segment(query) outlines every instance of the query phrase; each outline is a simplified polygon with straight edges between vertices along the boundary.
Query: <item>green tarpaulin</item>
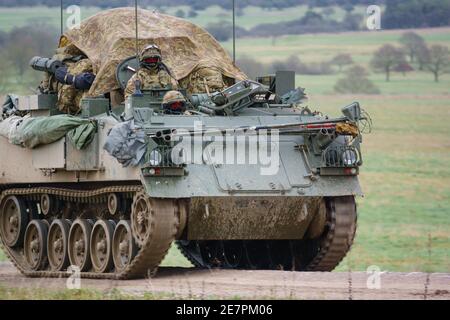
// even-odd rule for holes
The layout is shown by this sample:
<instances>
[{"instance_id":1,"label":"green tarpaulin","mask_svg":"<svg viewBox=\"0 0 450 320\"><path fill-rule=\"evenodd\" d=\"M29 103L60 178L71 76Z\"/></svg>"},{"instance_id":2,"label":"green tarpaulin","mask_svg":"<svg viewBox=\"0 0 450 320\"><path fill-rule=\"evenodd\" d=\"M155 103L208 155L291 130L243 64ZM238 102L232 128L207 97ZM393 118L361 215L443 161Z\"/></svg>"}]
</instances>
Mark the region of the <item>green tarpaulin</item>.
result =
<instances>
[{"instance_id":1,"label":"green tarpaulin","mask_svg":"<svg viewBox=\"0 0 450 320\"><path fill-rule=\"evenodd\" d=\"M93 139L96 132L96 124L90 120L66 115L55 115L57 116L31 118L29 117L13 117L15 121L4 120L1 126L10 126L3 131L4 133L8 132L7 137L3 134L11 143L32 149L40 145L50 144L57 141L69 133L69 138L76 148L81 149L85 148Z\"/></svg>"},{"instance_id":2,"label":"green tarpaulin","mask_svg":"<svg viewBox=\"0 0 450 320\"><path fill-rule=\"evenodd\" d=\"M90 123L83 124L72 130L68 133L68 136L72 144L79 150L81 150L87 147L93 140L95 136L96 130L97 132L97 127L96 123L92 122L88 122Z\"/></svg>"}]
</instances>

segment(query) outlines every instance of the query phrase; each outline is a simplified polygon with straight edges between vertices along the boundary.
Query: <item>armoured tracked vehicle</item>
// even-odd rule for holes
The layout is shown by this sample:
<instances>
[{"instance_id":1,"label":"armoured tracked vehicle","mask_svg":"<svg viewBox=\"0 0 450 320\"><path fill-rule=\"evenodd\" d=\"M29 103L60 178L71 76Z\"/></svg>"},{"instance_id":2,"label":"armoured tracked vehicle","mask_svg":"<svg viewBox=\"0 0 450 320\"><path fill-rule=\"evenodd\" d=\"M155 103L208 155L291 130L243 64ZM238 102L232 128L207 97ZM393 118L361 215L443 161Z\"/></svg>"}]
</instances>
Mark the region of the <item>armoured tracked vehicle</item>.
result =
<instances>
[{"instance_id":1,"label":"armoured tracked vehicle","mask_svg":"<svg viewBox=\"0 0 450 320\"><path fill-rule=\"evenodd\" d=\"M3 250L23 275L34 277L65 277L69 266L79 267L82 277L122 279L144 277L155 272L173 243L198 268L265 269L323 271L332 271L349 251L355 235L357 215L354 197L362 194L358 180L359 168L362 164L360 122L364 117L358 102L343 109L342 117L332 119L297 105L293 73L282 72L252 82L235 66L224 50L208 33L186 21L141 9L139 46L156 42L162 49L166 62L178 80L187 77L200 61L207 61L220 68L225 78L235 83L222 92L186 95L188 110L178 114L166 111L161 100L168 89L145 91L129 97L122 106L113 108L104 93L123 89L137 66L133 53L133 9L115 9L103 12L84 21L80 28L66 32L63 42L76 46L93 61L97 76L88 98L83 99L80 118L96 124L95 135L88 146L79 150L71 143L68 134L55 142L28 149L15 145L0 136L0 231ZM47 116L51 120L56 113L56 95L48 93L35 96L17 98L17 108L32 118ZM127 132L126 140L115 146L118 155L127 142L136 143L143 152L137 165L124 166L105 149L114 133ZM137 155L122 156L122 160L130 160Z\"/></svg>"}]
</instances>

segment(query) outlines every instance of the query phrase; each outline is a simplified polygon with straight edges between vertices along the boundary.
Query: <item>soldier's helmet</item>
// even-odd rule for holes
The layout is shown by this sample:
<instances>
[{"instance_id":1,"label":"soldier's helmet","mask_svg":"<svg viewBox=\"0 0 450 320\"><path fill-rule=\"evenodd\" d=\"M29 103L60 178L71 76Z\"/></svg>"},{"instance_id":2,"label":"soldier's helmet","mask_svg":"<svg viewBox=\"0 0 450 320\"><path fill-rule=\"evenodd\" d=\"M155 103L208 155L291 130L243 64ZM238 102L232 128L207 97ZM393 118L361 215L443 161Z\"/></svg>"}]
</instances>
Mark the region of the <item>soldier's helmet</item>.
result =
<instances>
[{"instance_id":1,"label":"soldier's helmet","mask_svg":"<svg viewBox=\"0 0 450 320\"><path fill-rule=\"evenodd\" d=\"M181 114L185 112L187 107L187 101L186 99L181 92L173 90L166 93L163 99L163 109L165 113L170 114Z\"/></svg>"},{"instance_id":2,"label":"soldier's helmet","mask_svg":"<svg viewBox=\"0 0 450 320\"><path fill-rule=\"evenodd\" d=\"M161 51L159 47L153 44L144 48L140 54L140 62L142 66L151 69L156 67L160 64L162 60L162 56Z\"/></svg>"}]
</instances>

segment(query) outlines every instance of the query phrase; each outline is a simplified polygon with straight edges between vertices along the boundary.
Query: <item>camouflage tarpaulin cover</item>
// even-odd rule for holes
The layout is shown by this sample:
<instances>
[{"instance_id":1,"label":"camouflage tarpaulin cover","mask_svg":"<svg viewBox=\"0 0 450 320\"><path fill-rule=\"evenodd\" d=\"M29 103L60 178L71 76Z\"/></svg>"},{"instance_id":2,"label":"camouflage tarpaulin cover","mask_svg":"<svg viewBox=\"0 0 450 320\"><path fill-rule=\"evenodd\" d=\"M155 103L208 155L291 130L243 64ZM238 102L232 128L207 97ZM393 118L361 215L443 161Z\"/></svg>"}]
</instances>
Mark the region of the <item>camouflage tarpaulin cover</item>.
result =
<instances>
[{"instance_id":1,"label":"camouflage tarpaulin cover","mask_svg":"<svg viewBox=\"0 0 450 320\"><path fill-rule=\"evenodd\" d=\"M139 48L143 49L147 44L156 44L162 49L164 61L170 68L177 80L183 79L191 73L197 65L219 67L225 76L239 80L245 79L246 75L236 67L227 53L215 39L207 32L201 28L185 20L151 11L140 9L138 13ZM120 62L136 53L135 46L135 19L134 8L119 8L101 12L83 21L79 29L73 29L65 33L61 41L61 45L67 44L67 40L81 50L92 60L97 77L88 94L95 96L103 94L119 88L115 75L116 68Z\"/></svg>"}]
</instances>

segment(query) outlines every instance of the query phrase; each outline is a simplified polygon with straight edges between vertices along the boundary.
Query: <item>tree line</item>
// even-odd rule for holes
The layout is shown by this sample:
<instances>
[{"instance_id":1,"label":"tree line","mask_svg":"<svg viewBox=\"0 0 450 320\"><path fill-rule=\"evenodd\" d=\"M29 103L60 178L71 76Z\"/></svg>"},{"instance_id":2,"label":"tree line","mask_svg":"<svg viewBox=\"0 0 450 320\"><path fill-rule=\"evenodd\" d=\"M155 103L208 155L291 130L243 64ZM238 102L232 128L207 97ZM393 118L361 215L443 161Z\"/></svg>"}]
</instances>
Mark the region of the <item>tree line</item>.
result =
<instances>
[{"instance_id":1,"label":"tree line","mask_svg":"<svg viewBox=\"0 0 450 320\"><path fill-rule=\"evenodd\" d=\"M244 8L248 6L254 6L266 8L287 8L302 5L307 5L312 7L341 6L367 5L372 4L373 0L274 0L236 0L236 6L239 8ZM189 6L196 10L200 10L212 5L217 5L225 9L230 9L232 6L232 0L149 0L138 0L140 6ZM132 5L135 1L127 0L111 0L107 1L101 0L64 0L71 5L96 6L102 8L107 8ZM52 6L60 6L60 0L0 0L0 6L12 7L23 6L33 6L37 5ZM379 3L384 3L384 0L376 2Z\"/></svg>"},{"instance_id":2,"label":"tree line","mask_svg":"<svg viewBox=\"0 0 450 320\"><path fill-rule=\"evenodd\" d=\"M404 73L413 71L417 69L421 71L427 71L433 74L435 82L439 82L441 74L450 73L450 51L448 47L440 44L428 45L425 40L421 36L414 32L407 32L402 35L400 39L401 46L396 46L391 44L387 44L381 47L375 52L371 61L371 65L374 70L385 74L385 79L389 82L391 77L391 73L395 71Z\"/></svg>"},{"instance_id":3,"label":"tree line","mask_svg":"<svg viewBox=\"0 0 450 320\"><path fill-rule=\"evenodd\" d=\"M386 7L382 17L382 27L388 29L401 29L416 28L431 27L450 26L450 0L386 0Z\"/></svg>"},{"instance_id":4,"label":"tree line","mask_svg":"<svg viewBox=\"0 0 450 320\"><path fill-rule=\"evenodd\" d=\"M259 62L248 56L242 56L237 59L237 64L251 79L263 74L273 73L279 70L292 70L298 74L311 75L328 75L342 72L343 77L339 78L334 87L335 93L348 94L379 94L380 90L369 78L369 70L355 63L350 53L339 53L328 61L304 63L296 54L284 60L276 60L269 64ZM398 45L390 44L384 45L374 52L370 64L372 71L385 74L385 80L389 83L393 72L404 74L415 71L427 72L432 74L435 81L439 82L442 75L450 72L450 51L448 47L438 44L429 45L420 35L414 32L406 32L400 37Z\"/></svg>"},{"instance_id":5,"label":"tree line","mask_svg":"<svg viewBox=\"0 0 450 320\"><path fill-rule=\"evenodd\" d=\"M332 33L338 32L363 30L365 27L365 20L363 14L354 13L353 8L348 8L342 20L337 20L332 17L335 13L335 9L331 7L327 7L319 12L309 9L301 18L290 21L284 21L277 23L266 23L260 24L248 30L237 25L236 28L236 33L238 37L277 37L285 35L295 35L313 33L323 33L327 32ZM214 37L220 41L228 41L232 36L232 25L230 21L220 21L211 23L205 27ZM191 16L191 11L188 15L180 9L177 13L178 16L183 18L187 16Z\"/></svg>"},{"instance_id":6,"label":"tree line","mask_svg":"<svg viewBox=\"0 0 450 320\"><path fill-rule=\"evenodd\" d=\"M356 30L364 26L364 16L351 13L356 5L372 5L374 0L249 0L236 0L238 15L246 6L256 6L271 10L282 9L302 5L308 5L310 9L315 8L325 8L322 15L311 10L302 18L297 20L275 24L268 24L246 31L251 35L265 35L270 31L272 35L279 34L295 34L313 32L334 32ZM379 0L376 4L385 6L382 16L382 29L420 28L450 26L450 0ZM225 9L231 9L232 0L148 0L139 0L139 5L143 7L147 6L156 7L164 11L164 8L174 6L190 6L189 16L195 16L195 11L203 10L212 5L217 5ZM65 0L66 6L75 4L82 6L93 6L105 9L109 8L134 5L134 1L128 0L112 0L108 1L98 0ZM46 6L60 6L60 0L0 0L0 7L13 7L41 5ZM342 21L334 21L327 12L331 12L337 6L344 9L347 13Z\"/></svg>"}]
</instances>

